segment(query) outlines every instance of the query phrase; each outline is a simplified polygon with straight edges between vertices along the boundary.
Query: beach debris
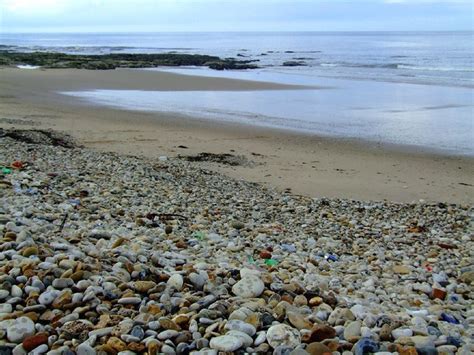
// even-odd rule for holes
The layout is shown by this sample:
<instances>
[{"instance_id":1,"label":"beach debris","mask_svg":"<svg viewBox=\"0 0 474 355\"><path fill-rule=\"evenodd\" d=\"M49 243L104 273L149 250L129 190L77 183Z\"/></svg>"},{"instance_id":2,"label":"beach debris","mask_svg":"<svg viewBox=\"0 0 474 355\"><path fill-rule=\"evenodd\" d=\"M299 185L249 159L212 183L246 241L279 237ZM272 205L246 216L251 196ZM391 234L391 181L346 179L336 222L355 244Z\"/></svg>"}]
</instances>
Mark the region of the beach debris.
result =
<instances>
[{"instance_id":1,"label":"beach debris","mask_svg":"<svg viewBox=\"0 0 474 355\"><path fill-rule=\"evenodd\" d=\"M39 144L56 146L60 146L66 148L73 148L77 146L71 136L66 134L60 133L56 131L50 130L35 129L33 130L6 129L0 128L0 138L4 137L8 137L18 141L33 144Z\"/></svg>"},{"instance_id":2,"label":"beach debris","mask_svg":"<svg viewBox=\"0 0 474 355\"><path fill-rule=\"evenodd\" d=\"M99 152L82 148L70 149L57 145L30 143L26 140L4 135L0 138L0 154L9 171L0 181L0 354L158 354L216 354L220 352L272 354L380 353L421 354L473 354L474 313L472 309L474 276L472 257L474 243L471 228L471 206L440 203L398 203L303 197L281 192L248 182L234 180L182 159L169 159L165 169L154 169L159 160ZM7 167L12 161L28 162L33 148L37 158L20 170Z\"/></svg>"},{"instance_id":3,"label":"beach debris","mask_svg":"<svg viewBox=\"0 0 474 355\"><path fill-rule=\"evenodd\" d=\"M214 153L203 152L196 155L182 156L177 156L180 158L188 161L195 162L211 162L226 165L234 166L238 166L251 165L252 163L245 156L241 155L237 155L225 153L218 154Z\"/></svg>"}]
</instances>

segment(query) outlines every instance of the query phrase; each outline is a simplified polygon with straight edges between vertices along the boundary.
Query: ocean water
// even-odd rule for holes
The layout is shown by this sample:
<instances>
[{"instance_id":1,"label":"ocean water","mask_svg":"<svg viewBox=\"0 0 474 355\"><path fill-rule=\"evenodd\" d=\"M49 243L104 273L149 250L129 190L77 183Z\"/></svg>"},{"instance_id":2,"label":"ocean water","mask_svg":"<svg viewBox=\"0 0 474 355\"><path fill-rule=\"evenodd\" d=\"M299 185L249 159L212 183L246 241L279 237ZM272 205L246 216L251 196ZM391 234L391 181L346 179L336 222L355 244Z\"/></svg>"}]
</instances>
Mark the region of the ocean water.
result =
<instances>
[{"instance_id":1,"label":"ocean water","mask_svg":"<svg viewBox=\"0 0 474 355\"><path fill-rule=\"evenodd\" d=\"M371 80L474 87L473 55L474 51L474 32L285 32L226 32L222 33L118 33L100 34L96 33L78 34L16 34L0 33L0 49L20 51L56 51L70 53L81 53L98 54L126 52L131 53L155 53L170 52L207 54L246 60L255 60L258 66L289 72L299 72L315 74L319 76ZM288 61L302 61L306 66L290 68L281 66Z\"/></svg>"},{"instance_id":2,"label":"ocean water","mask_svg":"<svg viewBox=\"0 0 474 355\"><path fill-rule=\"evenodd\" d=\"M474 105L473 32L405 33L309 33L200 33L178 34L59 34L0 35L0 43L4 49L19 51L56 51L72 53L103 53L120 52L151 53L170 52L207 54L255 61L261 69L240 71L215 71L205 68L158 68L150 70L170 71L178 74L222 77L314 86L320 86L324 89L238 92L224 91L177 92L108 90L97 90L62 93L97 104L144 111L175 112L192 117L270 127L325 136L357 139L374 142L414 146L445 153L474 156ZM306 66L290 67L282 66L285 61L302 61Z\"/></svg>"}]
</instances>

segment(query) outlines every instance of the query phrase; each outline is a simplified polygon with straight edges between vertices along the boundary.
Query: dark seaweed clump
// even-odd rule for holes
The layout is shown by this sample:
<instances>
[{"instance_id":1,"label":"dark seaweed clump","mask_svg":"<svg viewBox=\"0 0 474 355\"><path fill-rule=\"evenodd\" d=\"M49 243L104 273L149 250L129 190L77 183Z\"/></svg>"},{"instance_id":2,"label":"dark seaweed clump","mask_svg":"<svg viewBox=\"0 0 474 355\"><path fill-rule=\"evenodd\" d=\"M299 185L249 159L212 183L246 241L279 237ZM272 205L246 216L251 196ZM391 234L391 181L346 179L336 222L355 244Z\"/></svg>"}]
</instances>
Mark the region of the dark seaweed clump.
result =
<instances>
[{"instance_id":1,"label":"dark seaweed clump","mask_svg":"<svg viewBox=\"0 0 474 355\"><path fill-rule=\"evenodd\" d=\"M192 54L167 53L153 54L130 54L124 53L100 55L80 55L50 52L38 52L26 53L6 51L0 51L0 65L4 66L23 65L29 65L40 66L46 68L71 68L95 70L107 70L119 68L139 68L165 66L206 66L212 69L220 70L231 69L253 69L258 67L249 60L222 59L216 56Z\"/></svg>"}]
</instances>

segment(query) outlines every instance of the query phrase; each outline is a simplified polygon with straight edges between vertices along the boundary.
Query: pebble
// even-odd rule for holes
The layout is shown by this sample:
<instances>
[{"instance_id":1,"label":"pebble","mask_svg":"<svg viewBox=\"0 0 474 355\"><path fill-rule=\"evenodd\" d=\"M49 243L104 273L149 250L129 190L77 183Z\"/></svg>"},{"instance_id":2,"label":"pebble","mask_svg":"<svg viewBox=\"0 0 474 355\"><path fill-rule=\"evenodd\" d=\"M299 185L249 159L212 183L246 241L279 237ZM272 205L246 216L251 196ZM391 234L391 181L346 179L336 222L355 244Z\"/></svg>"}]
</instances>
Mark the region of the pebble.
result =
<instances>
[{"instance_id":1,"label":"pebble","mask_svg":"<svg viewBox=\"0 0 474 355\"><path fill-rule=\"evenodd\" d=\"M474 281L470 206L422 202L406 204L297 196L203 170L201 165L170 157L166 161L98 152L82 148L69 149L45 144L31 145L1 136L0 153L6 164L18 160L35 162L0 178L2 205L0 218L0 353L23 355L27 352L72 355L163 353L175 354L233 352L238 353L311 354L386 353L415 354L453 353L470 354L474 322L472 285ZM24 318L28 326L13 326Z\"/></svg>"},{"instance_id":2,"label":"pebble","mask_svg":"<svg viewBox=\"0 0 474 355\"><path fill-rule=\"evenodd\" d=\"M179 291L182 289L184 281L183 282L183 277L179 274L175 274L171 276L167 282L167 284L169 287L173 287L175 290Z\"/></svg>"},{"instance_id":3,"label":"pebble","mask_svg":"<svg viewBox=\"0 0 474 355\"><path fill-rule=\"evenodd\" d=\"M0 314L11 313L12 313L13 310L13 306L12 305L7 303L2 303L4 304L0 304Z\"/></svg>"},{"instance_id":4,"label":"pebble","mask_svg":"<svg viewBox=\"0 0 474 355\"><path fill-rule=\"evenodd\" d=\"M219 351L230 352L231 352L235 351L241 347L242 347L243 343L241 339L239 337L227 335L225 335L221 336L215 337L210 340L210 347Z\"/></svg>"},{"instance_id":5,"label":"pebble","mask_svg":"<svg viewBox=\"0 0 474 355\"><path fill-rule=\"evenodd\" d=\"M345 339L350 342L353 342L354 338L356 341L361 334L361 330L362 322L360 321L353 321L348 324L344 329L344 339Z\"/></svg>"},{"instance_id":6,"label":"pebble","mask_svg":"<svg viewBox=\"0 0 474 355\"><path fill-rule=\"evenodd\" d=\"M52 286L57 289L62 289L71 287L74 283L74 282L72 279L68 278L61 278L53 280Z\"/></svg>"},{"instance_id":7,"label":"pebble","mask_svg":"<svg viewBox=\"0 0 474 355\"><path fill-rule=\"evenodd\" d=\"M254 341L251 336L246 333L239 331L235 330L231 330L227 332L226 335L235 337L241 340L243 348L244 347L245 348L251 346L254 342Z\"/></svg>"},{"instance_id":8,"label":"pebble","mask_svg":"<svg viewBox=\"0 0 474 355\"><path fill-rule=\"evenodd\" d=\"M256 332L256 330L254 326L243 321L239 320L231 320L226 323L225 328L225 329L230 330L234 330L242 332L248 334L249 336L253 336Z\"/></svg>"},{"instance_id":9,"label":"pebble","mask_svg":"<svg viewBox=\"0 0 474 355\"><path fill-rule=\"evenodd\" d=\"M260 296L263 292L265 286L262 280L254 275L249 275L244 278L236 283L232 288L232 292L237 296L245 298L254 298Z\"/></svg>"},{"instance_id":10,"label":"pebble","mask_svg":"<svg viewBox=\"0 0 474 355\"><path fill-rule=\"evenodd\" d=\"M402 337L410 337L413 335L413 331L412 330L407 328L403 329L399 328L400 329L396 329L391 332L392 337L396 340Z\"/></svg>"},{"instance_id":11,"label":"pebble","mask_svg":"<svg viewBox=\"0 0 474 355\"><path fill-rule=\"evenodd\" d=\"M332 354L332 352L327 346L322 343L316 342L315 342L308 344L308 345L305 350L311 355L323 355Z\"/></svg>"},{"instance_id":12,"label":"pebble","mask_svg":"<svg viewBox=\"0 0 474 355\"><path fill-rule=\"evenodd\" d=\"M48 335L45 333L40 333L42 334L38 334L31 336L26 337L22 342L22 345L25 350L29 352L36 348L40 345L49 343L48 342Z\"/></svg>"},{"instance_id":13,"label":"pebble","mask_svg":"<svg viewBox=\"0 0 474 355\"><path fill-rule=\"evenodd\" d=\"M30 318L26 317L19 317L12 322L7 329L7 337L10 342L15 343L19 343L23 341L27 337L32 336L35 332L35 324Z\"/></svg>"},{"instance_id":14,"label":"pebble","mask_svg":"<svg viewBox=\"0 0 474 355\"><path fill-rule=\"evenodd\" d=\"M97 351L86 342L83 342L78 346L76 351L77 353L77 355L95 355Z\"/></svg>"},{"instance_id":15,"label":"pebble","mask_svg":"<svg viewBox=\"0 0 474 355\"><path fill-rule=\"evenodd\" d=\"M142 302L142 299L139 297L125 297L118 300L119 305L120 304L124 304L124 305L128 304L133 305L138 304Z\"/></svg>"},{"instance_id":16,"label":"pebble","mask_svg":"<svg viewBox=\"0 0 474 355\"><path fill-rule=\"evenodd\" d=\"M285 324L278 324L269 328L266 335L267 340L270 346L275 349L279 346L284 345L288 347L293 348L297 347L301 342L301 337L299 331Z\"/></svg>"}]
</instances>

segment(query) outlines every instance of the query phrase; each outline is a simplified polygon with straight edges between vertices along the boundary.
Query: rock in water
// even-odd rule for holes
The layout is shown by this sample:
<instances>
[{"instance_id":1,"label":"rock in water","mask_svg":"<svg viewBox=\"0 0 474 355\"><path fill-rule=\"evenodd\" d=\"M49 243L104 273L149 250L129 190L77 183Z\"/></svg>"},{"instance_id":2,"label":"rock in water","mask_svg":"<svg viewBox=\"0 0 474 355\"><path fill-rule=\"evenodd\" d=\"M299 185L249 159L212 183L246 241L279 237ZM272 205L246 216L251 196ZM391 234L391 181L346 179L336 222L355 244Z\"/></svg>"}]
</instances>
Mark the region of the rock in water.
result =
<instances>
[{"instance_id":1,"label":"rock in water","mask_svg":"<svg viewBox=\"0 0 474 355\"><path fill-rule=\"evenodd\" d=\"M269 328L267 332L267 340L270 346L275 349L276 348L283 345L292 348L294 348L301 344L301 339L299 331L285 324L278 324Z\"/></svg>"},{"instance_id":2,"label":"rock in water","mask_svg":"<svg viewBox=\"0 0 474 355\"><path fill-rule=\"evenodd\" d=\"M245 298L253 298L257 297L261 295L265 287L263 281L259 278L255 276L251 276L249 275L244 278L235 284L232 288L232 292L237 296Z\"/></svg>"}]
</instances>

